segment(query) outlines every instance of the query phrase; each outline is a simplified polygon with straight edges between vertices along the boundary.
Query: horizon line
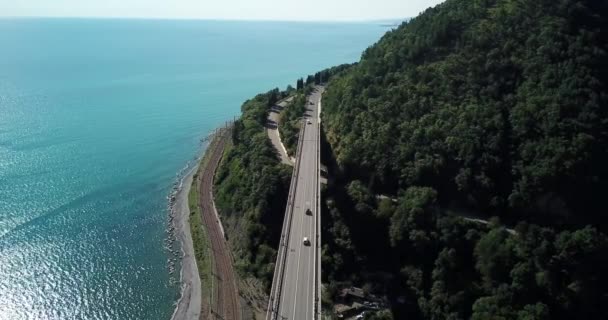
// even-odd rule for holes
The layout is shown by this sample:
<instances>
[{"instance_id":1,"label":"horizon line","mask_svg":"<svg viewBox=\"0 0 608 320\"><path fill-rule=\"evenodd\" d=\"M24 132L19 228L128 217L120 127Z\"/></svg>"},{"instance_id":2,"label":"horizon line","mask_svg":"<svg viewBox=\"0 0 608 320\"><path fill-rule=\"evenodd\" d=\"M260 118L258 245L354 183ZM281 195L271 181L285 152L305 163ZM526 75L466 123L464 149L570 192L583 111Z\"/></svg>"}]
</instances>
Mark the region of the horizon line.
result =
<instances>
[{"instance_id":1,"label":"horizon line","mask_svg":"<svg viewBox=\"0 0 608 320\"><path fill-rule=\"evenodd\" d=\"M290 22L313 23L369 23L392 22L402 22L411 19L407 17L395 18L382 18L360 19L337 19L333 20L329 19L283 19L261 18L219 18L185 17L154 17L132 16L45 16L24 15L20 16L0 16L0 20L7 19L75 19L82 20L86 19L105 20L148 20L171 21L214 21L253 22Z\"/></svg>"}]
</instances>

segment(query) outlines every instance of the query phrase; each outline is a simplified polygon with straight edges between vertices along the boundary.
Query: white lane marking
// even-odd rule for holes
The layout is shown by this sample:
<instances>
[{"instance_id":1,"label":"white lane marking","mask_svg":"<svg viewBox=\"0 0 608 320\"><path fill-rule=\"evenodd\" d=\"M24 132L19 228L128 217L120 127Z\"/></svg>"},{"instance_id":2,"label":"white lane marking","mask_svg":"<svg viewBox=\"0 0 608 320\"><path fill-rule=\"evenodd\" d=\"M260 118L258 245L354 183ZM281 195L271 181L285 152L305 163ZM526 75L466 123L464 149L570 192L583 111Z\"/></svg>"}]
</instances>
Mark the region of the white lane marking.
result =
<instances>
[{"instance_id":1,"label":"white lane marking","mask_svg":"<svg viewBox=\"0 0 608 320\"><path fill-rule=\"evenodd\" d=\"M284 302L286 297L289 295L286 285L286 281L283 281L281 294L280 305L279 304L280 310L281 318L286 318L288 317L284 317L286 307ZM288 258L290 257L292 248L288 251L290 252L286 252L287 258L285 269L285 273L284 278L288 279L289 271L292 269L293 259ZM290 243L289 241L288 246L291 246L291 242L294 240L290 238Z\"/></svg>"},{"instance_id":2,"label":"white lane marking","mask_svg":"<svg viewBox=\"0 0 608 320\"><path fill-rule=\"evenodd\" d=\"M298 256L298 260L296 271L295 292L294 293L294 304L293 319L297 318L295 317L297 309L297 291L299 278L299 274L300 264L301 258L302 248L304 245L303 244L299 246ZM304 215L301 215L301 216L300 230L302 234L302 228L304 219ZM304 185L304 189L302 190L307 190L308 188L308 179L305 179ZM301 153L304 154L304 152Z\"/></svg>"},{"instance_id":3,"label":"white lane marking","mask_svg":"<svg viewBox=\"0 0 608 320\"><path fill-rule=\"evenodd\" d=\"M315 269L310 268L312 260L311 256L309 251L308 258L308 268L306 284L306 315L305 319L309 319L308 316L309 312L310 300L310 271ZM314 247L316 244L315 240L315 235L313 235L314 231L311 231L309 227L309 232L311 235L311 246L312 247L314 252ZM313 218L313 222L314 220L314 212L312 216ZM307 225L310 227L310 224Z\"/></svg>"},{"instance_id":4,"label":"white lane marking","mask_svg":"<svg viewBox=\"0 0 608 320\"><path fill-rule=\"evenodd\" d=\"M291 226L289 231L290 237L288 245L288 249L296 247L296 248L300 248L299 237L295 237L292 231L295 226L293 223L293 215L295 214L292 210L291 214L292 218ZM289 306L284 303L285 299L289 294L288 290L286 290L286 282L283 282L283 285L281 295L280 310L281 318L285 311L289 312ZM290 249L289 252L284 253L287 255L286 268L284 279L289 279L289 273L293 268L290 266L294 263L290 253L294 249ZM296 179L296 192L294 195L292 200L295 208L299 208L299 206L296 206L299 194L297 190L301 190L298 187L299 183ZM299 175L301 171L301 162L299 158L296 165L300 168L297 168ZM303 154L304 145L302 145L301 154ZM296 170L295 166L293 170ZM283 317L286 319L288 317ZM303 133L306 134L306 131Z\"/></svg>"},{"instance_id":5,"label":"white lane marking","mask_svg":"<svg viewBox=\"0 0 608 320\"><path fill-rule=\"evenodd\" d=\"M299 249L298 254L298 261L296 271L296 283L294 293L294 308L293 317L295 320L295 317L297 309L297 301L298 293L297 291L299 279L299 273L301 258L302 249L306 248L302 244L298 244L299 238L292 235L292 238L296 238L290 242L294 241L296 246L297 244ZM307 320L310 309L309 311L310 308L308 308L310 288L311 287L307 286L307 290L306 313L306 318ZM314 210L315 212L312 217L312 221L316 222L315 218L316 214L319 214L316 205ZM304 230L302 229L303 225L305 224L302 222L305 218L303 214L301 218L300 231ZM301 161L304 160L300 157L297 162L298 162L298 165L303 164L299 162L309 163L311 161ZM308 180L310 179L306 179L305 183L304 190L307 191L309 185ZM311 240L311 245L316 245L317 240L315 235L315 238ZM307 285L310 281L310 272L308 272L307 275ZM306 139L306 137L304 137L304 141L315 141L311 139ZM309 256L309 270L310 268L310 263L311 259L310 258L310 253ZM290 268L289 267L290 263L288 263L287 268L288 269L292 269ZM281 310L282 309L286 306L283 303ZM317 177L318 172L315 172L315 177ZM319 146L315 143L314 147L318 147ZM285 290L284 294L287 295L287 290ZM306 130L305 132L305 136L306 134L308 130ZM305 154L304 150L301 154ZM302 170L300 171L306 172L306 170ZM305 194L305 200L307 197L305 192ZM314 171L316 166L313 166ZM316 254L316 251L313 251L314 254ZM315 157L315 161L317 161L317 158ZM294 196L294 201L296 201L295 197ZM318 123L314 125L318 126ZM306 164L302 166L306 167ZM304 179L301 176L300 179ZM298 188L298 190L303 190L299 188ZM311 231L312 234L315 231ZM300 237L302 237L302 234L300 234ZM289 259L290 261L294 259ZM318 136L317 139L319 139ZM315 169L318 170L318 168ZM283 314L282 311L281 314Z\"/></svg>"},{"instance_id":6,"label":"white lane marking","mask_svg":"<svg viewBox=\"0 0 608 320\"><path fill-rule=\"evenodd\" d=\"M315 266L316 259L314 259L316 256L316 236L314 224L316 218L317 210L316 204L314 208L311 221L312 223L312 228L311 228L311 223L308 224L312 240L311 245L312 250L309 254L308 259L309 262L308 267L307 279L306 310L306 315L305 319L309 319L310 303L310 281L311 269L313 273L313 282L315 273L316 274ZM314 140L313 155L314 163L313 167L314 177L317 177L317 153L317 144ZM312 197L313 197L312 201L316 203L315 179L313 179L313 184L312 188L313 190ZM313 298L313 310L314 308L314 296ZM311 259L311 253L312 251L313 258ZM315 129L314 134L318 131L314 128ZM311 264L313 265L313 268L310 268ZM316 127L319 124L315 124ZM314 284L313 289L314 291Z\"/></svg>"}]
</instances>

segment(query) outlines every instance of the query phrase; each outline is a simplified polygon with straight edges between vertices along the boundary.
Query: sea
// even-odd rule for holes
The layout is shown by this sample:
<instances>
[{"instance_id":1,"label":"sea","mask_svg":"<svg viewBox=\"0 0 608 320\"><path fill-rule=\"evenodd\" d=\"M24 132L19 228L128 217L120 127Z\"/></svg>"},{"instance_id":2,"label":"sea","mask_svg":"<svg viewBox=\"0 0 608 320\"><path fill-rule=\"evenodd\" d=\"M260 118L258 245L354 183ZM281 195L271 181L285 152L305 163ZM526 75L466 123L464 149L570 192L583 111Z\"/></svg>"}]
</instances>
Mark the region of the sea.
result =
<instances>
[{"instance_id":1,"label":"sea","mask_svg":"<svg viewBox=\"0 0 608 320\"><path fill-rule=\"evenodd\" d=\"M295 84L297 79L330 66L358 61L363 50L378 40L389 28L378 23L323 23L177 20L0 18L0 319L170 319L180 295L179 266L171 274L168 261L174 256L167 247L168 225L167 196L183 171L206 147L201 141L212 130L239 115L241 103L258 93Z\"/></svg>"}]
</instances>

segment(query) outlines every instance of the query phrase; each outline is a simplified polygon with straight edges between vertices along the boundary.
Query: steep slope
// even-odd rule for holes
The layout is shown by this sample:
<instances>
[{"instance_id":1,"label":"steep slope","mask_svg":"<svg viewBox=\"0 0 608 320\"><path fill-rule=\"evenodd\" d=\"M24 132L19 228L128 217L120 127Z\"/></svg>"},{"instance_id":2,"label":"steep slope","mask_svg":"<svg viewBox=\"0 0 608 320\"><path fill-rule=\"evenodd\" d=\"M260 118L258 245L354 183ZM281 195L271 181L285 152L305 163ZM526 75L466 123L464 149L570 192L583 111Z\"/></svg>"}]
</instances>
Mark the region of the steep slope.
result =
<instances>
[{"instance_id":1,"label":"steep slope","mask_svg":"<svg viewBox=\"0 0 608 320\"><path fill-rule=\"evenodd\" d=\"M291 173L291 167L280 163L275 150L265 132L266 119L271 106L284 94L276 89L264 94L260 94L244 103L242 107L242 116L235 122L230 143L216 174L214 192L216 203L223 221L227 226L226 232L235 255L237 271L244 277L253 276L262 282L265 287L269 287L272 277L287 195Z\"/></svg>"},{"instance_id":2,"label":"steep slope","mask_svg":"<svg viewBox=\"0 0 608 320\"><path fill-rule=\"evenodd\" d=\"M324 100L324 118L328 141L332 146L339 164L347 173L368 181L373 190L390 193L410 185L430 186L436 189L441 203L467 207L488 213L522 217L549 214L554 222L601 222L608 207L602 196L607 188L608 164L607 51L608 34L606 1L569 0L449 0L383 36L380 42L366 50L359 64L344 76L331 82Z\"/></svg>"},{"instance_id":3,"label":"steep slope","mask_svg":"<svg viewBox=\"0 0 608 320\"><path fill-rule=\"evenodd\" d=\"M608 189L608 10L606 1L562 0L448 0L386 34L379 42L365 51L360 62L332 78L323 100L323 120L326 142L323 156L329 164L333 182L324 194L323 275L328 289L324 298L327 308L343 286L357 285L380 296L388 296L394 319L608 319L608 236L608 203L603 199ZM486 225L453 216L457 215L500 216ZM510 223L516 231L508 233L501 224Z\"/></svg>"}]
</instances>

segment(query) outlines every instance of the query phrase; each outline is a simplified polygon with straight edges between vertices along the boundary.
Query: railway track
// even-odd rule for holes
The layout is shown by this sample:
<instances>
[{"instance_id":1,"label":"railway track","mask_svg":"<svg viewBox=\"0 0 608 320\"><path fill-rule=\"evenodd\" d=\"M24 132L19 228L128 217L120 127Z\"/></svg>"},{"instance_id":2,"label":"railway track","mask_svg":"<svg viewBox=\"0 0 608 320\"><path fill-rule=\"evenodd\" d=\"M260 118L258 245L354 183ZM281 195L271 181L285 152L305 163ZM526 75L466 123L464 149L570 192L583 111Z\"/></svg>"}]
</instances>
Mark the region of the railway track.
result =
<instances>
[{"instance_id":1,"label":"railway track","mask_svg":"<svg viewBox=\"0 0 608 320\"><path fill-rule=\"evenodd\" d=\"M210 310L209 319L238 320L242 318L237 284L229 248L226 242L217 216L215 215L212 192L214 175L223 153L226 141L229 137L229 129L224 132L220 133L219 142L215 145L213 150L209 150L211 154L210 160L203 173L200 182L200 200L203 222L208 235L213 258L212 271L212 301L210 301Z\"/></svg>"}]
</instances>

